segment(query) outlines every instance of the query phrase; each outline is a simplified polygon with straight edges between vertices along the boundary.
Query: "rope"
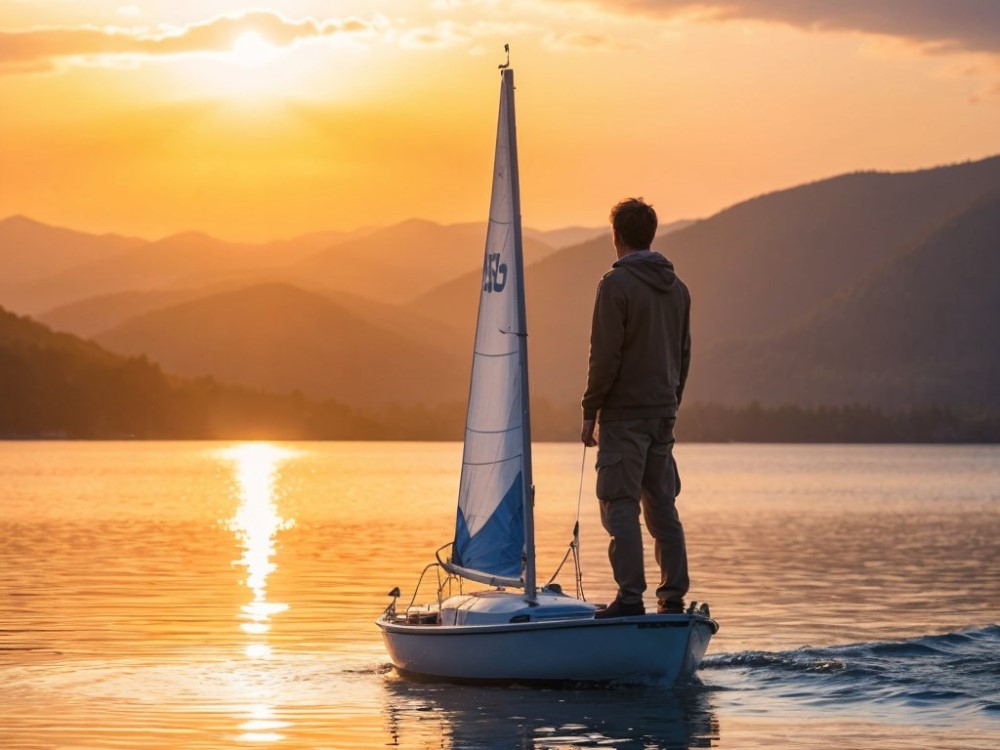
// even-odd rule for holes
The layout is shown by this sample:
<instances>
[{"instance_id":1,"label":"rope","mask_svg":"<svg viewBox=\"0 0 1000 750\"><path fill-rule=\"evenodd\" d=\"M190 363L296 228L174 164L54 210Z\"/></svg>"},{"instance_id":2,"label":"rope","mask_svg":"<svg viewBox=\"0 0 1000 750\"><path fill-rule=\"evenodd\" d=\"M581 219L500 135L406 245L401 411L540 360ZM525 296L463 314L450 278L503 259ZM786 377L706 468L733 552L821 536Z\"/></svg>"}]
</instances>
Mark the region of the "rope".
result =
<instances>
[{"instance_id":1,"label":"rope","mask_svg":"<svg viewBox=\"0 0 1000 750\"><path fill-rule=\"evenodd\" d=\"M551 585L559 575L563 566L571 554L573 555L575 571L576 589L577 597L586 602L582 582L582 571L580 563L579 544L580 517L582 505L583 486L585 471L587 446L584 445L581 467L576 518L573 531L573 538L561 562L546 585Z\"/></svg>"},{"instance_id":2,"label":"rope","mask_svg":"<svg viewBox=\"0 0 1000 750\"><path fill-rule=\"evenodd\" d=\"M586 463L587 444L584 444L581 462L580 484L579 488L576 521L574 528L574 539L572 547L575 565L577 590L577 595L581 600L586 601L585 595L583 591L582 574L579 547L579 531L584 479Z\"/></svg>"}]
</instances>

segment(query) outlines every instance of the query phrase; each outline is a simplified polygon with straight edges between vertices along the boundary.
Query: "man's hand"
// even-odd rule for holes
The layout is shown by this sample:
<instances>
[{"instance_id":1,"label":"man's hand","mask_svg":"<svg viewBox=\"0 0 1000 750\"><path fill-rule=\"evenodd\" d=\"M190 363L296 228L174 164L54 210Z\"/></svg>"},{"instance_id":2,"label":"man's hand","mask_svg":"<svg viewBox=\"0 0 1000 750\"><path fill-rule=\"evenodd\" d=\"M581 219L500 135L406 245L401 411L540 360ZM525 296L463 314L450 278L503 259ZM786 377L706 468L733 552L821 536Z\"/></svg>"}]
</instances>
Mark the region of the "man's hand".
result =
<instances>
[{"instance_id":1,"label":"man's hand","mask_svg":"<svg viewBox=\"0 0 1000 750\"><path fill-rule=\"evenodd\" d=\"M582 424L581 435L581 439L584 445L590 447L595 447L598 443L594 436L596 420L584 420Z\"/></svg>"}]
</instances>

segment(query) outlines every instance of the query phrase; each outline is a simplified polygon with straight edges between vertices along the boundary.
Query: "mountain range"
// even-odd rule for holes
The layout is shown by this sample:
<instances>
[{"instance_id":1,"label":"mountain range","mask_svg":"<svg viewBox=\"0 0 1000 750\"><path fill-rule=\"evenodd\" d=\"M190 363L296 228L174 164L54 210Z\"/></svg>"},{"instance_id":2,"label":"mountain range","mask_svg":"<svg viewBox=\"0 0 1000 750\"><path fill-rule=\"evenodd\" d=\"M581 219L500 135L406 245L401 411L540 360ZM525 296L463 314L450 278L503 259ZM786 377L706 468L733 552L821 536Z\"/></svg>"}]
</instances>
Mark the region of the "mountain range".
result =
<instances>
[{"instance_id":1,"label":"mountain range","mask_svg":"<svg viewBox=\"0 0 1000 750\"><path fill-rule=\"evenodd\" d=\"M368 228L349 233L319 232L287 240L259 244L226 242L199 232L185 232L150 242L108 235L100 237L49 226L16 215L0 222L0 304L19 313L35 315L84 299L127 292L227 287L272 282L292 283L307 288L349 293L388 303L402 303L480 265L486 230L486 223L442 225L417 219L382 228ZM529 261L553 252L555 248L529 236L525 241L525 255ZM587 230L577 229L566 236L584 236Z\"/></svg>"},{"instance_id":2,"label":"mountain range","mask_svg":"<svg viewBox=\"0 0 1000 750\"><path fill-rule=\"evenodd\" d=\"M1000 156L906 173L852 173L756 197L699 221L663 227L654 245L672 261L692 292L693 361L685 403L814 407L859 404L887 411L950 405L974 411L1000 410L1000 335ZM442 225L417 220L350 233L320 233L279 243L236 245L191 232L152 242L109 235L98 237L14 217L0 221L0 305L128 356L144 355L171 372L367 408L449 404L465 400L486 225ZM524 231L532 394L574 415L585 381L590 319L597 282L614 259L607 230L573 227L550 232Z\"/></svg>"},{"instance_id":3,"label":"mountain range","mask_svg":"<svg viewBox=\"0 0 1000 750\"><path fill-rule=\"evenodd\" d=\"M420 319L411 317L397 325L398 313L379 324L377 305L349 304L287 284L266 283L215 294L138 315L94 338L100 345L114 352L151 356L169 371L191 377L207 377L281 393L300 391L311 398L336 400L354 406L371 407L394 402L409 404L421 403L429 392L437 395L436 402L467 390L467 368L446 346L419 334Z\"/></svg>"},{"instance_id":4,"label":"mountain range","mask_svg":"<svg viewBox=\"0 0 1000 750\"><path fill-rule=\"evenodd\" d=\"M869 403L892 409L923 405L1000 408L1000 254L1000 190L994 191L864 274L858 282L844 287L833 300L772 335L730 343L712 349L699 365L698 394L710 393L717 402L737 404L755 401L765 404Z\"/></svg>"},{"instance_id":5,"label":"mountain range","mask_svg":"<svg viewBox=\"0 0 1000 750\"><path fill-rule=\"evenodd\" d=\"M375 438L386 431L352 409L335 402L313 403L294 396L280 396L218 383L210 379L191 381L165 374L158 365L143 358L128 358L111 354L95 344L72 335L54 332L29 318L16 315L0 308L0 437L99 439L107 438L298 439Z\"/></svg>"}]
</instances>

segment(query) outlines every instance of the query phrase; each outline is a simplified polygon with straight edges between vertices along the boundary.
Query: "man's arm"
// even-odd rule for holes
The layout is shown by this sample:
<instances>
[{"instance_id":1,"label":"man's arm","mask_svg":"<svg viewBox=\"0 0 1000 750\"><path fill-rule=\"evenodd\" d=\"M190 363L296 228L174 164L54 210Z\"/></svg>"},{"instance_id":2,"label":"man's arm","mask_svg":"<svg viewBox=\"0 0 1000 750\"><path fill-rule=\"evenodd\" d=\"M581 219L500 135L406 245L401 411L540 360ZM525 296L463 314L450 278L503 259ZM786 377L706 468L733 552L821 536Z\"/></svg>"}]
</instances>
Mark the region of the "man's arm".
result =
<instances>
[{"instance_id":1,"label":"man's arm","mask_svg":"<svg viewBox=\"0 0 1000 750\"><path fill-rule=\"evenodd\" d=\"M681 353L681 358L679 376L679 384L677 390L677 399L678 405L680 405L690 366L691 352L690 317L690 308L691 304L690 295L685 287L685 306Z\"/></svg>"},{"instance_id":2,"label":"man's arm","mask_svg":"<svg viewBox=\"0 0 1000 750\"><path fill-rule=\"evenodd\" d=\"M608 283L608 276L599 285L595 301L590 348L588 383L582 402L584 420L595 420L599 409L603 406L605 397L617 378L621 361L621 352L624 340L627 300L615 290L613 283Z\"/></svg>"}]
</instances>

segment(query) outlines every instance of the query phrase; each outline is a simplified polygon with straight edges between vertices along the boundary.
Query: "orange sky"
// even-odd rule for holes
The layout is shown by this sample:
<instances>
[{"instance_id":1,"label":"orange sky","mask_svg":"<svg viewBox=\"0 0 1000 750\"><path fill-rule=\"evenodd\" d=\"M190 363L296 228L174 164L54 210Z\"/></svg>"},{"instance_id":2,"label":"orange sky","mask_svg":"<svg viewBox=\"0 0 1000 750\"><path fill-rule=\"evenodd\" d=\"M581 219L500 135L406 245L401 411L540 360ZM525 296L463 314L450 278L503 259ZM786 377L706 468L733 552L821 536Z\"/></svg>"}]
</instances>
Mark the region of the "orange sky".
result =
<instances>
[{"instance_id":1,"label":"orange sky","mask_svg":"<svg viewBox=\"0 0 1000 750\"><path fill-rule=\"evenodd\" d=\"M0 218L18 212L52 224L153 237L194 228L228 239L261 240L318 230L384 224L416 216L444 222L483 220L487 208L502 47L510 42L515 66L524 222L538 228L605 223L608 206L624 195L642 195L655 203L663 220L703 216L756 194L851 170L917 168L1000 153L1000 3L993 0L700 0L428 0L424 2L198 1L15 0L0 5Z\"/></svg>"}]
</instances>

